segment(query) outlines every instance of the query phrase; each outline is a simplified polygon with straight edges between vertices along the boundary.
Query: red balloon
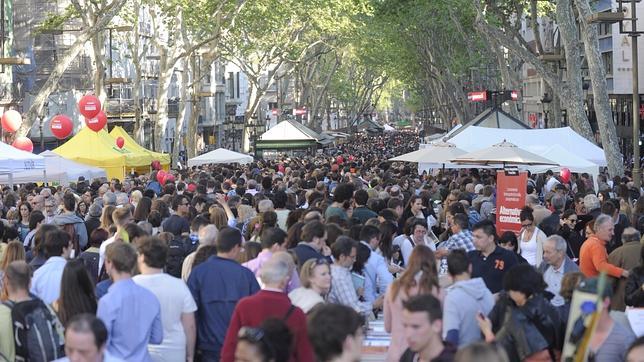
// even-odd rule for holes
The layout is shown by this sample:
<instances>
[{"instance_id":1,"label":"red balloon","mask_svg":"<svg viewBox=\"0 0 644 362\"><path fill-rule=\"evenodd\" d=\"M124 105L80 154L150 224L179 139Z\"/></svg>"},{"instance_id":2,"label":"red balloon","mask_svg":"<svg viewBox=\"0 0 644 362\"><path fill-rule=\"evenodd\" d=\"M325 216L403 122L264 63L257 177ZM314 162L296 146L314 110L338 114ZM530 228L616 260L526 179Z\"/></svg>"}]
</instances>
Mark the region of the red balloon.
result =
<instances>
[{"instance_id":1,"label":"red balloon","mask_svg":"<svg viewBox=\"0 0 644 362\"><path fill-rule=\"evenodd\" d=\"M85 122L87 126L91 129L96 132L98 132L104 128L107 123L107 116L101 111L100 110L96 117L92 118L85 118Z\"/></svg>"},{"instance_id":2,"label":"red balloon","mask_svg":"<svg viewBox=\"0 0 644 362\"><path fill-rule=\"evenodd\" d=\"M13 132L17 131L20 127L22 123L22 116L18 111L14 110L8 110L2 114L1 123L3 129L8 132Z\"/></svg>"},{"instance_id":3,"label":"red balloon","mask_svg":"<svg viewBox=\"0 0 644 362\"><path fill-rule=\"evenodd\" d=\"M124 145L125 141L123 137L120 136L116 138L116 144L119 149L122 149Z\"/></svg>"},{"instance_id":4,"label":"red balloon","mask_svg":"<svg viewBox=\"0 0 644 362\"><path fill-rule=\"evenodd\" d=\"M160 170L161 168L161 166L160 161L156 160L154 160L153 162L152 160L151 167L155 170Z\"/></svg>"},{"instance_id":5,"label":"red balloon","mask_svg":"<svg viewBox=\"0 0 644 362\"><path fill-rule=\"evenodd\" d=\"M68 137L72 133L73 127L73 122L68 116L64 115L56 115L51 119L50 124L50 129L53 135L58 139L64 139Z\"/></svg>"},{"instance_id":6,"label":"red balloon","mask_svg":"<svg viewBox=\"0 0 644 362\"><path fill-rule=\"evenodd\" d=\"M12 144L12 146L18 149L28 152L33 152L33 147L34 147L32 142L28 137L20 136L22 137L17 137Z\"/></svg>"},{"instance_id":7,"label":"red balloon","mask_svg":"<svg viewBox=\"0 0 644 362\"><path fill-rule=\"evenodd\" d=\"M90 119L97 116L101 110L101 105L100 101L96 96L92 95L84 95L80 100L78 104L80 113L85 117Z\"/></svg>"},{"instance_id":8,"label":"red balloon","mask_svg":"<svg viewBox=\"0 0 644 362\"><path fill-rule=\"evenodd\" d=\"M560 172L560 176L561 180L565 183L569 183L570 181L571 175L571 171L567 168L562 168Z\"/></svg>"},{"instance_id":9,"label":"red balloon","mask_svg":"<svg viewBox=\"0 0 644 362\"><path fill-rule=\"evenodd\" d=\"M156 177L158 182L163 185L165 180L166 172L162 170L159 170Z\"/></svg>"}]
</instances>

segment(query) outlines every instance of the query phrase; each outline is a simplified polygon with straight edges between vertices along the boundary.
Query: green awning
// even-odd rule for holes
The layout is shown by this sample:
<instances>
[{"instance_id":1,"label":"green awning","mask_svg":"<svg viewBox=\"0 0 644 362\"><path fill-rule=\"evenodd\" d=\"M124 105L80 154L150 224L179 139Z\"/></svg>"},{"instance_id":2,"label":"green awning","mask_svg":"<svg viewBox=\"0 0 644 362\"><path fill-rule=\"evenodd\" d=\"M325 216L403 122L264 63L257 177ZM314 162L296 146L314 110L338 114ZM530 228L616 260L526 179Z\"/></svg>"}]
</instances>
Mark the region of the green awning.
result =
<instances>
[{"instance_id":1,"label":"green awning","mask_svg":"<svg viewBox=\"0 0 644 362\"><path fill-rule=\"evenodd\" d=\"M410 126L411 124L411 120L407 119L403 119L399 121L396 124L401 127Z\"/></svg>"},{"instance_id":2,"label":"green awning","mask_svg":"<svg viewBox=\"0 0 644 362\"><path fill-rule=\"evenodd\" d=\"M308 148L315 145L317 142L306 141L278 142L270 141L272 142L266 141L257 141L256 145L256 149L287 149Z\"/></svg>"}]
</instances>

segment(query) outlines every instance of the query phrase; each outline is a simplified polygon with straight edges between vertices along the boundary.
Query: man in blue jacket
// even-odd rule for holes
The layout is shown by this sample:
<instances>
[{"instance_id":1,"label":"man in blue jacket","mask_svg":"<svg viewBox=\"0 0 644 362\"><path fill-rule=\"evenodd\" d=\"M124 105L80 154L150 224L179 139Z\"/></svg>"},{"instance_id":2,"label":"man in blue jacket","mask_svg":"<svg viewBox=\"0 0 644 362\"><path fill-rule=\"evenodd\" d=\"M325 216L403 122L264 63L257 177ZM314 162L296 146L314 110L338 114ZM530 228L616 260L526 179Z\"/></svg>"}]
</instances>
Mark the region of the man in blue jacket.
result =
<instances>
[{"instance_id":1,"label":"man in blue jacket","mask_svg":"<svg viewBox=\"0 0 644 362\"><path fill-rule=\"evenodd\" d=\"M198 306L196 317L197 323L197 355L204 361L218 362L228 326L237 302L244 297L252 295L261 290L253 272L242 266L236 261L241 249L242 238L239 229L227 227L219 231L216 244L217 255L210 258L193 269L188 280L188 285Z\"/></svg>"}]
</instances>

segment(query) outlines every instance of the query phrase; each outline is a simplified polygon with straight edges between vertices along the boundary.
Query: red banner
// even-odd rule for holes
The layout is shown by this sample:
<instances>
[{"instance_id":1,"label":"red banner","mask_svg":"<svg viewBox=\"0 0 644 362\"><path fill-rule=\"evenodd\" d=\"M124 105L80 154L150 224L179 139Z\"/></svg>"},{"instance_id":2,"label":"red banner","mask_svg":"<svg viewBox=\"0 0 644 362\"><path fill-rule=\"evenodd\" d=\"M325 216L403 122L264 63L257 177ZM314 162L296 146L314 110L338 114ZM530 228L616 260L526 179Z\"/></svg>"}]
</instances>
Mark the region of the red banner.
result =
<instances>
[{"instance_id":1,"label":"red banner","mask_svg":"<svg viewBox=\"0 0 644 362\"><path fill-rule=\"evenodd\" d=\"M488 97L488 95L487 91L482 91L478 92L469 92L468 95L468 100L472 102L476 102L487 101Z\"/></svg>"},{"instance_id":2,"label":"red banner","mask_svg":"<svg viewBox=\"0 0 644 362\"><path fill-rule=\"evenodd\" d=\"M521 223L519 217L521 209L525 206L527 176L527 172L521 172L515 176L506 175L506 171L497 171L496 209L496 227L498 235L502 235L506 231L512 231L518 234L521 229Z\"/></svg>"}]
</instances>

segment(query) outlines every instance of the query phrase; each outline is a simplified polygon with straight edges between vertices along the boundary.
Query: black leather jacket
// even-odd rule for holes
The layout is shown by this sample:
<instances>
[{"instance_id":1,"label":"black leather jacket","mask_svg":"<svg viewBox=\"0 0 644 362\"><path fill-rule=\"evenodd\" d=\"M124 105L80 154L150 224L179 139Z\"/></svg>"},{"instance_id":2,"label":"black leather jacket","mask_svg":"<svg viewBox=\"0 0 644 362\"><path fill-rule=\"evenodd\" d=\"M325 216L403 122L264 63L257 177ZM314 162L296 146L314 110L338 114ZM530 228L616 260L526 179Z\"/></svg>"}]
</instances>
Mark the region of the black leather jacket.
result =
<instances>
[{"instance_id":1,"label":"black leather jacket","mask_svg":"<svg viewBox=\"0 0 644 362\"><path fill-rule=\"evenodd\" d=\"M644 307L644 290L642 290L642 286L644 283L644 266L639 266L630 271L630 274L627 280L625 290L625 305L640 308Z\"/></svg>"},{"instance_id":2,"label":"black leather jacket","mask_svg":"<svg viewBox=\"0 0 644 362\"><path fill-rule=\"evenodd\" d=\"M563 328L557 311L542 294L537 294L528 299L525 305L519 307L509 302L504 318L504 322L496 336L497 341L504 346L511 360L523 360L529 356L544 350L549 350L554 357L554 350L561 350L563 343Z\"/></svg>"}]
</instances>

